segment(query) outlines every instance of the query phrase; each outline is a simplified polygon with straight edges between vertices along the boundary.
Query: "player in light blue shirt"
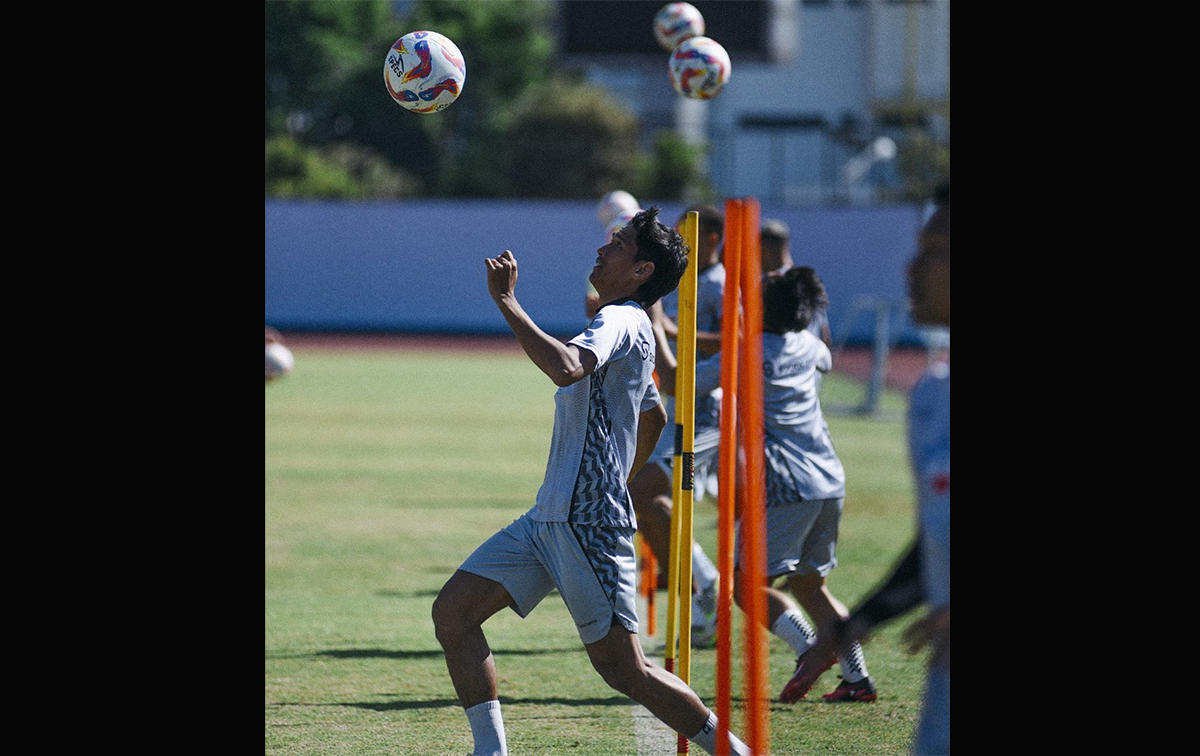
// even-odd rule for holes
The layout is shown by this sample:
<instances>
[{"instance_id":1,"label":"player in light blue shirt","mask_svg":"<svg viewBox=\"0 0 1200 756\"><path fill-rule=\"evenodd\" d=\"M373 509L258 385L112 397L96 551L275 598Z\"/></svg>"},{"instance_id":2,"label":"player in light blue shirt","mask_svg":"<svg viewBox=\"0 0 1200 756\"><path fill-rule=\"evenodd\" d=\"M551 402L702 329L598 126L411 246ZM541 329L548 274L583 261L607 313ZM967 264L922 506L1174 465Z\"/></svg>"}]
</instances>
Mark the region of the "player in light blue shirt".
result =
<instances>
[{"instance_id":1,"label":"player in light blue shirt","mask_svg":"<svg viewBox=\"0 0 1200 756\"><path fill-rule=\"evenodd\" d=\"M657 207L639 213L600 249L590 279L599 296L599 309L585 331L564 344L541 330L516 300L517 263L510 250L486 261L489 292L530 360L559 387L555 397L555 419L545 477L531 509L478 547L444 585L433 605L432 619L456 693L466 713L475 743L473 756L506 756L506 736L499 703L496 665L481 625L506 607L524 618L555 588L563 598L594 668L608 685L646 707L663 722L711 754L715 747L716 717L687 685L643 655L638 635L636 561L633 538L637 525L628 484L646 461L666 424L666 415L653 380L655 357L653 336L646 310L677 286L688 260L680 234L657 220ZM748 754L745 744L731 735L734 754Z\"/></svg>"},{"instance_id":2,"label":"player in light blue shirt","mask_svg":"<svg viewBox=\"0 0 1200 756\"><path fill-rule=\"evenodd\" d=\"M854 640L864 638L872 629L924 603L929 611L903 633L911 652L930 648L924 698L912 749L917 756L950 754L950 679L949 656L950 607L950 371L948 362L933 364L911 392L908 416L908 446L917 492L917 538L886 580L874 590L839 628L830 648L821 651L828 654ZM908 267L909 298L913 323L950 328L949 181L937 187L933 210L918 236L916 253Z\"/></svg>"},{"instance_id":3,"label":"player in light blue shirt","mask_svg":"<svg viewBox=\"0 0 1200 756\"><path fill-rule=\"evenodd\" d=\"M829 590L825 578L837 566L836 547L845 494L845 474L823 414L818 395L818 377L832 368L830 348L807 328L815 314L829 306L825 288L812 267L795 267L767 275L763 293L763 360L766 510L767 629L790 645L797 657L796 671L780 693L780 700L789 704L803 697L829 665L815 667L806 663L806 652L817 643L817 636L848 614L848 610ZM857 643L839 659L843 682L823 698L830 702L874 702L877 690L868 674L861 648ZM670 394L674 388L674 359L661 328L656 327L661 391ZM697 394L721 385L721 355L698 362L694 373ZM741 536L740 523L735 541L735 600L743 606L740 566ZM771 585L782 577L790 594ZM815 632L804 613L817 624Z\"/></svg>"}]
</instances>

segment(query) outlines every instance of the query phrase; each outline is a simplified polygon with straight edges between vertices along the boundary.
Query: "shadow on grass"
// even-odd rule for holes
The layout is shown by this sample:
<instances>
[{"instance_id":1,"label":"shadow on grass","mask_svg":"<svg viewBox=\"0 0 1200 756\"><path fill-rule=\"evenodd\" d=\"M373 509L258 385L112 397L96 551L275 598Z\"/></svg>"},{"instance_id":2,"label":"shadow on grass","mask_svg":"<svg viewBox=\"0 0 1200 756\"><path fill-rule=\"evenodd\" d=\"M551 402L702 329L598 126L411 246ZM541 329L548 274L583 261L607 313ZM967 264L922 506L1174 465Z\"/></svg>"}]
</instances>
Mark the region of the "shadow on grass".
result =
<instances>
[{"instance_id":1,"label":"shadow on grass","mask_svg":"<svg viewBox=\"0 0 1200 756\"><path fill-rule=\"evenodd\" d=\"M291 654L277 655L267 654L266 659L305 658L303 657L342 659L395 659L400 660L423 659L440 659L444 652L440 649L414 650L400 650L376 648L366 648L362 649L348 649L323 651L310 654ZM496 656L536 656L556 654L577 654L581 652L581 647L553 649L513 649L493 648L492 653Z\"/></svg>"},{"instance_id":2,"label":"shadow on grass","mask_svg":"<svg viewBox=\"0 0 1200 756\"><path fill-rule=\"evenodd\" d=\"M553 705L578 706L629 706L633 703L628 697L616 695L602 698L573 698L557 697L535 698L511 698L501 695L500 700L502 705L508 707L528 704L536 706ZM351 707L383 712L400 710L460 707L459 699L434 699L387 702L351 702L326 705Z\"/></svg>"},{"instance_id":3,"label":"shadow on grass","mask_svg":"<svg viewBox=\"0 0 1200 756\"><path fill-rule=\"evenodd\" d=\"M409 592L405 592L392 590L380 590L375 592L375 595L384 598L435 598L440 594L440 589L428 589Z\"/></svg>"}]
</instances>

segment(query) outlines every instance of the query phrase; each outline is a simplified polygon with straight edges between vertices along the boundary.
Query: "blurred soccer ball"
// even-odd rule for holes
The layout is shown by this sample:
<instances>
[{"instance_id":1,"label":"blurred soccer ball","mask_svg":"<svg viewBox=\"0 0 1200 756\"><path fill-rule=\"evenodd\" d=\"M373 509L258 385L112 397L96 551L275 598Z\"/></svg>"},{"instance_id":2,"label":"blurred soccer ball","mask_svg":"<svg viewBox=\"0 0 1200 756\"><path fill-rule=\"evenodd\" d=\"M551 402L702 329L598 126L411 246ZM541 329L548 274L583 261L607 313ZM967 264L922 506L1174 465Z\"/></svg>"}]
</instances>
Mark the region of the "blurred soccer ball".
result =
<instances>
[{"instance_id":1,"label":"blurred soccer ball","mask_svg":"<svg viewBox=\"0 0 1200 756\"><path fill-rule=\"evenodd\" d=\"M442 110L454 102L462 92L466 76L465 62L458 48L450 39L439 33L430 31L415 31L401 37L395 42L385 58L384 71L385 83L393 100L406 109L419 113L429 113Z\"/></svg>"},{"instance_id":2,"label":"blurred soccer ball","mask_svg":"<svg viewBox=\"0 0 1200 756\"><path fill-rule=\"evenodd\" d=\"M614 221L616 217L626 211L636 212L640 209L637 201L629 192L622 190L618 190L607 193L602 199L597 208L597 216L601 223L606 227Z\"/></svg>"},{"instance_id":3,"label":"blurred soccer ball","mask_svg":"<svg viewBox=\"0 0 1200 756\"><path fill-rule=\"evenodd\" d=\"M281 343L272 341L265 344L265 364L266 382L285 376L291 372L295 363L294 356L290 350Z\"/></svg>"},{"instance_id":4,"label":"blurred soccer ball","mask_svg":"<svg viewBox=\"0 0 1200 756\"><path fill-rule=\"evenodd\" d=\"M606 228L606 232L605 243L611 241L613 235L629 223L640 209L636 207L632 209L623 210L611 220Z\"/></svg>"},{"instance_id":5,"label":"blurred soccer ball","mask_svg":"<svg viewBox=\"0 0 1200 756\"><path fill-rule=\"evenodd\" d=\"M683 41L689 38L705 35L705 22L701 13L695 6L685 2L672 2L663 6L655 16L653 27L656 40L661 47L668 52L672 51Z\"/></svg>"},{"instance_id":6,"label":"blurred soccer ball","mask_svg":"<svg viewBox=\"0 0 1200 756\"><path fill-rule=\"evenodd\" d=\"M699 36L686 39L675 48L669 59L669 73L672 85L676 92L691 99L710 99L716 96L729 80L731 72L731 64L728 52L718 43L709 37Z\"/></svg>"}]
</instances>

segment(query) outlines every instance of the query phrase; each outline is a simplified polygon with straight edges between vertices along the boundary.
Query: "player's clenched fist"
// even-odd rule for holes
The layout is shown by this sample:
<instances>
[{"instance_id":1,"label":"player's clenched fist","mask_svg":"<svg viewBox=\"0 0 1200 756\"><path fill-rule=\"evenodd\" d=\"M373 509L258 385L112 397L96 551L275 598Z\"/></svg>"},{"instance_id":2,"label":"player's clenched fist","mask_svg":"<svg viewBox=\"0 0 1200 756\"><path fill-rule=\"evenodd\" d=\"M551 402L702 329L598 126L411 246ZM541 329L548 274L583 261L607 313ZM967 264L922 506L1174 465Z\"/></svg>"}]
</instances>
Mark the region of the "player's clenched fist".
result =
<instances>
[{"instance_id":1,"label":"player's clenched fist","mask_svg":"<svg viewBox=\"0 0 1200 756\"><path fill-rule=\"evenodd\" d=\"M489 291L494 300L506 295L510 295L514 292L518 276L517 263L511 251L506 250L494 258L486 258L488 285Z\"/></svg>"}]
</instances>

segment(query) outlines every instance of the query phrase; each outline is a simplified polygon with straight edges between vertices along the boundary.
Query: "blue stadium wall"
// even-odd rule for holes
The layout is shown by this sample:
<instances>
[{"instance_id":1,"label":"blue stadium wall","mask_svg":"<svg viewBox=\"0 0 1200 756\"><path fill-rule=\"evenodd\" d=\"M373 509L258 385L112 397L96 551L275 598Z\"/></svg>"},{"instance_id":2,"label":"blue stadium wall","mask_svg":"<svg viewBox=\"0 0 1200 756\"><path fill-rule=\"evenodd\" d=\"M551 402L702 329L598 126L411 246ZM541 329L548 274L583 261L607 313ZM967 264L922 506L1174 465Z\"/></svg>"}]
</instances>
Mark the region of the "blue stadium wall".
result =
<instances>
[{"instance_id":1,"label":"blue stadium wall","mask_svg":"<svg viewBox=\"0 0 1200 756\"><path fill-rule=\"evenodd\" d=\"M583 304L587 278L605 234L591 202L422 200L409 202L355 202L267 201L265 213L265 323L285 331L487 334L510 333L487 291L483 258L511 249L519 264L518 297L525 309L545 330L557 336L574 336L586 323ZM866 298L891 303L890 340L899 345L921 345L922 334L906 316L904 272L922 214L919 206L831 209L790 209L762 205L762 217L782 219L791 228L793 260L814 267L825 282L831 299L830 318L835 343L864 344L873 342L876 315L857 306ZM687 206L679 203L661 203L663 219L673 223Z\"/></svg>"}]
</instances>

